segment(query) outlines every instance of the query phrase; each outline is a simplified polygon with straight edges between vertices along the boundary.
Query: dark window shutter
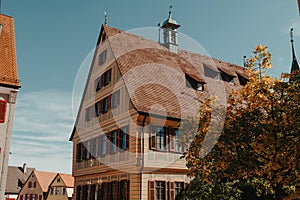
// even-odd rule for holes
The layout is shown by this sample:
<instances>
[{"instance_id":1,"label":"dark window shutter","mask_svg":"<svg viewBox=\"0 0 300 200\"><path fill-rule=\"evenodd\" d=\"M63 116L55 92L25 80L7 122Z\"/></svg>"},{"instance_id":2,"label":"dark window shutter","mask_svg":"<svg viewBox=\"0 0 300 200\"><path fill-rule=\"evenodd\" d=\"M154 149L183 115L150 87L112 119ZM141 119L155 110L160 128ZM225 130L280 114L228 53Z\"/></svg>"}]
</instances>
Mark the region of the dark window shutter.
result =
<instances>
[{"instance_id":1,"label":"dark window shutter","mask_svg":"<svg viewBox=\"0 0 300 200\"><path fill-rule=\"evenodd\" d=\"M130 188L130 181L128 179L127 184L127 200L131 199L130 198L130 190L129 192Z\"/></svg>"},{"instance_id":2,"label":"dark window shutter","mask_svg":"<svg viewBox=\"0 0 300 200\"><path fill-rule=\"evenodd\" d=\"M148 181L148 199L151 200L155 200L155 182L153 181Z\"/></svg>"},{"instance_id":3,"label":"dark window shutter","mask_svg":"<svg viewBox=\"0 0 300 200\"><path fill-rule=\"evenodd\" d=\"M36 188L36 182L34 182L34 188Z\"/></svg>"},{"instance_id":4,"label":"dark window shutter","mask_svg":"<svg viewBox=\"0 0 300 200\"><path fill-rule=\"evenodd\" d=\"M42 195L39 195L39 200L42 200Z\"/></svg>"},{"instance_id":5,"label":"dark window shutter","mask_svg":"<svg viewBox=\"0 0 300 200\"><path fill-rule=\"evenodd\" d=\"M23 195L20 195L20 200L23 200Z\"/></svg>"},{"instance_id":6,"label":"dark window shutter","mask_svg":"<svg viewBox=\"0 0 300 200\"><path fill-rule=\"evenodd\" d=\"M30 194L30 200L32 200L33 196L33 194Z\"/></svg>"},{"instance_id":7,"label":"dark window shutter","mask_svg":"<svg viewBox=\"0 0 300 200\"><path fill-rule=\"evenodd\" d=\"M156 149L157 147L157 142L156 133L153 128L150 133L150 138L149 139L150 145L149 143L150 149Z\"/></svg>"},{"instance_id":8,"label":"dark window shutter","mask_svg":"<svg viewBox=\"0 0 300 200\"><path fill-rule=\"evenodd\" d=\"M117 131L116 136L116 141L117 151L119 151L121 146L122 132L119 128L118 130L115 131Z\"/></svg>"},{"instance_id":9,"label":"dark window shutter","mask_svg":"<svg viewBox=\"0 0 300 200\"><path fill-rule=\"evenodd\" d=\"M32 187L31 186L31 182L28 182L28 188Z\"/></svg>"},{"instance_id":10,"label":"dark window shutter","mask_svg":"<svg viewBox=\"0 0 300 200\"><path fill-rule=\"evenodd\" d=\"M35 200L37 200L38 196L39 195L35 194Z\"/></svg>"},{"instance_id":11,"label":"dark window shutter","mask_svg":"<svg viewBox=\"0 0 300 200\"><path fill-rule=\"evenodd\" d=\"M4 100L0 100L0 123L4 123L5 122L5 118L6 112L7 101Z\"/></svg>"}]
</instances>

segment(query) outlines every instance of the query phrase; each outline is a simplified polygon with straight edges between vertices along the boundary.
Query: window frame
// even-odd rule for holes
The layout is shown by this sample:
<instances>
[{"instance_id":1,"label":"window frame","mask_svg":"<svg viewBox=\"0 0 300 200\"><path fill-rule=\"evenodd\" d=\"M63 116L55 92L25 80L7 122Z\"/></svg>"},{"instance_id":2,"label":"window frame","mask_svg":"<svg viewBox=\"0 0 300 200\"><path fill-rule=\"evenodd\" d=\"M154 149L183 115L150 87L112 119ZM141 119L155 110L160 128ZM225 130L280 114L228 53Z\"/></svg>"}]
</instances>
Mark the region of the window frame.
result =
<instances>
[{"instance_id":1,"label":"window frame","mask_svg":"<svg viewBox=\"0 0 300 200\"><path fill-rule=\"evenodd\" d=\"M107 59L107 49L103 50L99 55L99 66L101 66L105 64Z\"/></svg>"}]
</instances>

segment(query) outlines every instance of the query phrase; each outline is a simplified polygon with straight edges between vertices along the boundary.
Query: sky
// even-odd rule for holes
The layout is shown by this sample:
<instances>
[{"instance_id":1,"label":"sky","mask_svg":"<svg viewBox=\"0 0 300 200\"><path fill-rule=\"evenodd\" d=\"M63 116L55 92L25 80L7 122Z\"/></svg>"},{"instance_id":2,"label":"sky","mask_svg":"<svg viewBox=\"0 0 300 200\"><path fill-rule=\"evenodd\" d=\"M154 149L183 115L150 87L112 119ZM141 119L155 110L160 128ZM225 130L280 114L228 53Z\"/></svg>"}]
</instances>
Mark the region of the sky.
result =
<instances>
[{"instance_id":1,"label":"sky","mask_svg":"<svg viewBox=\"0 0 300 200\"><path fill-rule=\"evenodd\" d=\"M192 38L204 47L210 56L235 64L243 65L243 56L249 57L255 46L260 44L268 46L273 58L273 69L267 72L273 76L280 76L280 72L289 72L291 64L291 53L289 33L290 28L294 27L295 45L296 53L300 52L300 19L296 0L258 0L246 1L228 0L224 1L216 0L190 0L186 1L164 0L131 0L127 1L107 0L91 0L87 1L71 0L2 0L2 14L14 17L15 21L15 34L16 38L18 71L22 86L17 99L9 165L20 166L24 163L39 170L67 173L71 173L72 159L72 144L69 140L74 122L72 94L76 75L82 63L91 51L95 48L101 25L104 21L104 10L108 15L108 25L123 30L129 30L137 28L154 27L165 20L168 16L169 6L173 6L172 15L181 26L179 31Z\"/></svg>"}]
</instances>

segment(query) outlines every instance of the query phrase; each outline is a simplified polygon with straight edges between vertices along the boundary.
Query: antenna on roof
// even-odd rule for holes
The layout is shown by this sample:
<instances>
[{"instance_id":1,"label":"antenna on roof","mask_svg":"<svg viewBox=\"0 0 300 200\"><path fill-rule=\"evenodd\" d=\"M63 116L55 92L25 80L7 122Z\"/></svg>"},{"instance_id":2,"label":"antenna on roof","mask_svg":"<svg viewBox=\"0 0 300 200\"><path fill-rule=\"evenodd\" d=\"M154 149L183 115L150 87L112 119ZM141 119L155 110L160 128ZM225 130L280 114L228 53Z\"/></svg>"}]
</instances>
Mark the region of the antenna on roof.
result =
<instances>
[{"instance_id":1,"label":"antenna on roof","mask_svg":"<svg viewBox=\"0 0 300 200\"><path fill-rule=\"evenodd\" d=\"M169 11L169 19L171 16L173 6L171 5L170 4Z\"/></svg>"},{"instance_id":2,"label":"antenna on roof","mask_svg":"<svg viewBox=\"0 0 300 200\"><path fill-rule=\"evenodd\" d=\"M246 67L246 56L243 56L243 66Z\"/></svg>"},{"instance_id":3,"label":"antenna on roof","mask_svg":"<svg viewBox=\"0 0 300 200\"><path fill-rule=\"evenodd\" d=\"M107 22L107 13L108 12L104 11L104 23L106 26Z\"/></svg>"},{"instance_id":4,"label":"antenna on roof","mask_svg":"<svg viewBox=\"0 0 300 200\"><path fill-rule=\"evenodd\" d=\"M160 39L161 31L161 27L160 29L161 24L159 23L157 24L158 28L158 41L160 44Z\"/></svg>"}]
</instances>

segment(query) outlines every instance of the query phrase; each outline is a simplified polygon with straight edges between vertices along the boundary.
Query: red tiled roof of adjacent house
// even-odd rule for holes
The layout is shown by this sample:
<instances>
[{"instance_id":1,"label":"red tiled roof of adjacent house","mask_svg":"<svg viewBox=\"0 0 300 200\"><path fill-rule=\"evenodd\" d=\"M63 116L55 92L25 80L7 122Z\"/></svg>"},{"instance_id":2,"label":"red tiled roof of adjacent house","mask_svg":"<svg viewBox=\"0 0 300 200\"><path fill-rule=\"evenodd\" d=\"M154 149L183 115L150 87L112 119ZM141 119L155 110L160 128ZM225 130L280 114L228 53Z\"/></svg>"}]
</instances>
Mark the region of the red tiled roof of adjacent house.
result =
<instances>
[{"instance_id":1,"label":"red tiled roof of adjacent house","mask_svg":"<svg viewBox=\"0 0 300 200\"><path fill-rule=\"evenodd\" d=\"M134 107L139 111L144 112L152 112L166 116L180 118L193 114L197 114L198 110L193 109L199 107L199 103L205 100L211 94L224 93L224 100L233 88L237 88L240 86L234 86L223 81L214 81L204 76L204 66L205 66L216 72L223 72L230 76L235 77L239 74L246 78L246 73L243 67L195 53L190 52L183 50L179 50L177 54L171 52L165 47L157 42L104 25L103 29L108 37L110 47L115 57L123 79ZM213 86L208 93L199 92L186 87L186 74L199 82L209 84Z\"/></svg>"},{"instance_id":2,"label":"red tiled roof of adjacent house","mask_svg":"<svg viewBox=\"0 0 300 200\"><path fill-rule=\"evenodd\" d=\"M43 192L47 192L48 191L48 187L53 180L57 174L57 173L50 172L34 171L34 172L39 183L41 187Z\"/></svg>"},{"instance_id":3,"label":"red tiled roof of adjacent house","mask_svg":"<svg viewBox=\"0 0 300 200\"><path fill-rule=\"evenodd\" d=\"M14 19L11 17L0 14L0 23L2 26L2 30L0 34L0 84L10 86L14 88L19 88L20 86L20 82L19 82L17 69L16 54L15 36L14 31Z\"/></svg>"},{"instance_id":4,"label":"red tiled roof of adjacent house","mask_svg":"<svg viewBox=\"0 0 300 200\"><path fill-rule=\"evenodd\" d=\"M65 183L66 187L71 188L75 187L74 186L74 179L72 175L68 174L59 174L64 183Z\"/></svg>"}]
</instances>

